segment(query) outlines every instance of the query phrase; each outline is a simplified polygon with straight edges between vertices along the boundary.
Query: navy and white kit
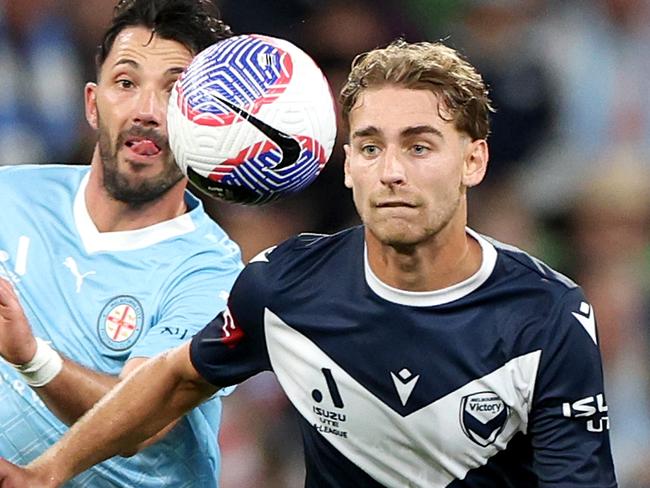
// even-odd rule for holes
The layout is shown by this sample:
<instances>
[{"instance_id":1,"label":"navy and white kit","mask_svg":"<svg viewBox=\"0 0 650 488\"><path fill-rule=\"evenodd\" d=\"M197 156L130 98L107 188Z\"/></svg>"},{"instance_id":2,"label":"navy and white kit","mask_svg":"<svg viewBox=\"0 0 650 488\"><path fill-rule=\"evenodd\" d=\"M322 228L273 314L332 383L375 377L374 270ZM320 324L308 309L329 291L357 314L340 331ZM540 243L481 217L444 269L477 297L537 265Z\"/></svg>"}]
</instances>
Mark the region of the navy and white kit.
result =
<instances>
[{"instance_id":1,"label":"navy and white kit","mask_svg":"<svg viewBox=\"0 0 650 488\"><path fill-rule=\"evenodd\" d=\"M427 487L607 488L616 486L608 434L609 424L594 314L578 285L522 251L492 241L468 229L468 233L482 245L482 267L468 279L449 288L431 292L408 292L385 285L371 271L365 253L363 226L331 236L297 236L252 260L236 281L227 308L191 341L191 361L203 377L218 386L236 384L264 370L272 370L300 416L307 470L306 487Z\"/></svg>"}]
</instances>

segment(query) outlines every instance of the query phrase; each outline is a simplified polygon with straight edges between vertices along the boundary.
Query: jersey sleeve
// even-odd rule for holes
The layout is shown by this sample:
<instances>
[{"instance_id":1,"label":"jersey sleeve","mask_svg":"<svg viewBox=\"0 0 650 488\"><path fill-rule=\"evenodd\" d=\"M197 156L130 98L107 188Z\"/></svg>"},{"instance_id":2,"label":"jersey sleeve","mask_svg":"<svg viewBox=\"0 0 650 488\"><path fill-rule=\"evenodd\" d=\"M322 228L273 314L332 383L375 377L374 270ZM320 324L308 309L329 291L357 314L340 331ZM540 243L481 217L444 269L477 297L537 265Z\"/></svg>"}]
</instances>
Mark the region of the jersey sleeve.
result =
<instances>
[{"instance_id":1,"label":"jersey sleeve","mask_svg":"<svg viewBox=\"0 0 650 488\"><path fill-rule=\"evenodd\" d=\"M529 427L534 453L534 466L540 481L539 488L573 488L577 487L602 488L617 487L610 448L608 410L604 393L603 376L594 311L578 287L568 291L551 315L550 321L543 332L546 344L543 349L539 373L536 382Z\"/></svg>"},{"instance_id":2,"label":"jersey sleeve","mask_svg":"<svg viewBox=\"0 0 650 488\"><path fill-rule=\"evenodd\" d=\"M219 314L200 332L192 339L190 357L195 368L206 380L217 386L226 386L238 383L262 371L271 369L266 345L264 319L265 309L270 304L273 279L269 264L266 258L260 259L256 258L249 263L237 279L230 295L226 310Z\"/></svg>"},{"instance_id":3,"label":"jersey sleeve","mask_svg":"<svg viewBox=\"0 0 650 488\"><path fill-rule=\"evenodd\" d=\"M161 297L159 310L153 320L153 325L140 339L131 352L130 357L151 357L166 350L173 348L190 339L208 323L217 313L225 308L228 295L237 276L242 269L242 265L237 256L209 254L196 260L190 265L185 266L183 271L177 274L165 287L164 296Z\"/></svg>"}]
</instances>

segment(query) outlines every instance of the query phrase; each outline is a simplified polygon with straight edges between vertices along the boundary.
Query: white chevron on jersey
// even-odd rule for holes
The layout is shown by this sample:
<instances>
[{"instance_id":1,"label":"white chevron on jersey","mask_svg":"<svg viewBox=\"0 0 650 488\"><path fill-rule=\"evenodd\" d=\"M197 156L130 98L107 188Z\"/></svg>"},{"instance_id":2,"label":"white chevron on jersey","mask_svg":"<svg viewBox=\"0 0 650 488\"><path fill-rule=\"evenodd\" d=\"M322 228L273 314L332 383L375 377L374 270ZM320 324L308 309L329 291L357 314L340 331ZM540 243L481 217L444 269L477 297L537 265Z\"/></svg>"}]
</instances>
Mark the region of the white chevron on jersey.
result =
<instances>
[{"instance_id":1,"label":"white chevron on jersey","mask_svg":"<svg viewBox=\"0 0 650 488\"><path fill-rule=\"evenodd\" d=\"M517 431L525 432L541 354L538 350L513 359L500 368L483 377L469 383L426 406L404 417L394 411L340 367L312 341L289 326L280 317L265 309L265 333L270 360L274 371L285 392L302 416L312 425L344 456L380 483L389 486L433 488L443 488L456 479L463 479L469 470L486 464L489 459L503 449ZM460 407L463 397L486 391L495 392L509 409L509 417L503 429L492 444L482 447L463 433L460 417ZM329 394L329 388L321 368L329 368L344 407L338 409ZM335 425L335 434L325 427ZM311 390L323 393L314 398Z\"/></svg>"}]
</instances>

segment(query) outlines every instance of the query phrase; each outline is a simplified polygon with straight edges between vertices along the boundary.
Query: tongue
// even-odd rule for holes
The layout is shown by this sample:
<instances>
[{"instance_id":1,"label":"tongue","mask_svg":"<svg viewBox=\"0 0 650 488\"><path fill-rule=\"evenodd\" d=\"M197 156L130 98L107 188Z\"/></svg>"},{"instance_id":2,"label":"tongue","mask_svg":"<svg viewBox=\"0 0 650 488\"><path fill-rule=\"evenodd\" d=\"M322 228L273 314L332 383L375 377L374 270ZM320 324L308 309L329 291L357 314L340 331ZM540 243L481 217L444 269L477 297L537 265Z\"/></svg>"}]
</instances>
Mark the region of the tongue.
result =
<instances>
[{"instance_id":1,"label":"tongue","mask_svg":"<svg viewBox=\"0 0 650 488\"><path fill-rule=\"evenodd\" d=\"M154 155L161 151L156 144L149 140L142 140L137 142L136 142L131 145L131 149L136 153L140 155L147 156Z\"/></svg>"}]
</instances>

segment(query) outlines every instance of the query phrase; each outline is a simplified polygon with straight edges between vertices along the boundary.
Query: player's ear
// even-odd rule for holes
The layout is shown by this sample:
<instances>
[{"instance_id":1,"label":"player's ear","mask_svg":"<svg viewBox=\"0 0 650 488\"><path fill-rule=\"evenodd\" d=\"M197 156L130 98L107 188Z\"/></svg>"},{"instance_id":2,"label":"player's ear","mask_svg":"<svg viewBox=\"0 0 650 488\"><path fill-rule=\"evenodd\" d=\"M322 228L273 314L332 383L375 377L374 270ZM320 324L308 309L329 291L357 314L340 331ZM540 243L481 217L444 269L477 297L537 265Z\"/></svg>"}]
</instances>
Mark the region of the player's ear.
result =
<instances>
[{"instance_id":1,"label":"player's ear","mask_svg":"<svg viewBox=\"0 0 650 488\"><path fill-rule=\"evenodd\" d=\"M350 175L350 155L351 149L349 144L344 144L345 159L344 166L344 183L347 188L352 188L352 179Z\"/></svg>"},{"instance_id":2,"label":"player's ear","mask_svg":"<svg viewBox=\"0 0 650 488\"><path fill-rule=\"evenodd\" d=\"M478 185L483 179L486 173L489 156L489 151L486 139L477 139L468 143L466 147L462 179L462 184L466 187L472 187Z\"/></svg>"},{"instance_id":3,"label":"player's ear","mask_svg":"<svg viewBox=\"0 0 650 488\"><path fill-rule=\"evenodd\" d=\"M90 126L94 129L98 129L98 120L96 98L96 90L97 86L96 83L89 82L85 86L84 94L85 100L85 115L88 122Z\"/></svg>"}]
</instances>

